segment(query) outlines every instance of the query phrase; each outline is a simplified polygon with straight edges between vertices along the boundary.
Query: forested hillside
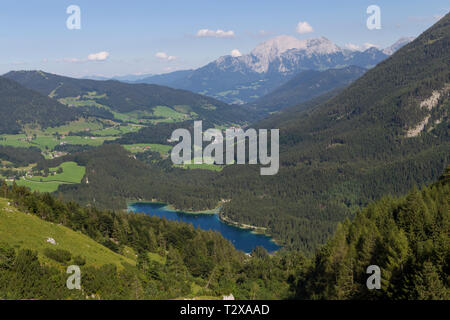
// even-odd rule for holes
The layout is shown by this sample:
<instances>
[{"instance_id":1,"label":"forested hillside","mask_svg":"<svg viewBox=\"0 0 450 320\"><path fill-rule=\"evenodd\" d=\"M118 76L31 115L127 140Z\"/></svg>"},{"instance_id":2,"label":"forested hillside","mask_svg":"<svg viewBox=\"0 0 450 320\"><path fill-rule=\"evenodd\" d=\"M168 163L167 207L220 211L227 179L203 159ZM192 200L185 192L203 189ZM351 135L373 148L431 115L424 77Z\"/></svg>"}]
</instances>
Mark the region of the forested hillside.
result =
<instances>
[{"instance_id":1,"label":"forested hillside","mask_svg":"<svg viewBox=\"0 0 450 320\"><path fill-rule=\"evenodd\" d=\"M0 187L0 196L8 198L9 202L17 208L5 206L6 201L0 198L0 222L7 223L13 219L21 219L24 226L33 225L33 236L38 229L43 233L31 241L31 234L19 228L15 236L19 241L7 238L0 242L0 299L170 299L188 297L201 297L211 299L222 299L222 295L232 294L241 299L287 299L292 293L287 279L295 274L295 259L300 256L294 254L270 257L264 249L256 248L251 258L238 251L218 233L196 229L191 225L169 221L140 214L103 211L93 208L84 208L74 203L65 203L47 194L32 193L25 188L14 185L8 188L4 182ZM45 244L49 224L38 220L34 216L57 225L63 225L87 236L96 241L95 246L76 232L66 232L55 239L57 245ZM66 266L74 264L80 266L82 274L82 290L68 290L66 286ZM80 255L74 250L62 249L77 237L78 249L89 244L90 248ZM105 260L111 263L98 264Z\"/></svg>"},{"instance_id":2,"label":"forested hillside","mask_svg":"<svg viewBox=\"0 0 450 320\"><path fill-rule=\"evenodd\" d=\"M404 197L398 198L387 196L358 213L352 222L347 221L339 225L333 238L317 252L310 266L302 270L297 279L296 299L371 299L446 300L450 299L450 236L450 166L438 182L429 187L419 190L415 188ZM375 265L381 268L381 290L367 290L366 281L369 276L365 271L369 265Z\"/></svg>"},{"instance_id":3,"label":"forested hillside","mask_svg":"<svg viewBox=\"0 0 450 320\"><path fill-rule=\"evenodd\" d=\"M449 87L450 79L450 15L448 15L411 43L371 70L335 97L305 111L275 115L256 126L264 128L280 128L281 160L282 167L276 177L249 178L251 169L245 168L236 168L234 186L241 185L240 192L230 196L232 200L224 206L223 214L234 220L255 225L266 226L286 243L308 248L333 228L334 222L346 216L351 217L357 207L379 198L384 194L402 194L415 184L421 185L435 180L449 162L450 139L448 115L450 111ZM308 233L316 229L314 236Z\"/></svg>"},{"instance_id":4,"label":"forested hillside","mask_svg":"<svg viewBox=\"0 0 450 320\"><path fill-rule=\"evenodd\" d=\"M310 70L301 72L295 76L289 81L270 93L247 105L256 112L268 114L290 106L296 105L313 99L326 93L346 86L364 74L368 70L355 66L352 66L340 69L331 69L323 71Z\"/></svg>"},{"instance_id":5,"label":"forested hillside","mask_svg":"<svg viewBox=\"0 0 450 320\"><path fill-rule=\"evenodd\" d=\"M0 134L6 133L13 134L20 132L24 125L35 125L43 128L62 125L67 122L75 119L80 115L75 111L45 96L43 96L37 92L26 88L14 81L0 77Z\"/></svg>"},{"instance_id":6,"label":"forested hillside","mask_svg":"<svg viewBox=\"0 0 450 320\"><path fill-rule=\"evenodd\" d=\"M142 165L116 166L105 157L94 157L90 165L101 169L88 172L90 181L96 181L96 189L86 184L65 186L60 190L64 196L87 203L96 203L105 207L111 204L125 206L126 198L158 199L172 204L179 209L190 210L212 209L222 200L229 200L221 208L222 217L241 223L264 227L284 245L310 252L329 237L339 222L354 215L359 207L386 194L400 195L416 185L423 185L437 179L448 163L450 146L448 117L450 105L448 86L450 65L450 14L429 30L335 96L333 92L297 107L287 108L285 112L273 116L255 125L264 128L280 128L280 172L274 176L260 176L258 166L229 165L219 172L195 170L183 171L172 167L170 160L150 161L148 165L157 172L147 179L145 173L127 172L128 168ZM120 169L124 180L120 183L113 178ZM160 174L164 179L152 180ZM136 181L140 181L141 188L136 188ZM108 193L115 196L108 199Z\"/></svg>"},{"instance_id":7,"label":"forested hillside","mask_svg":"<svg viewBox=\"0 0 450 320\"><path fill-rule=\"evenodd\" d=\"M23 226L33 225L33 233L18 228L13 238L1 238L5 233L0 233L0 283L0 299L164 299L188 297L199 297L205 299L218 299L231 293L239 299L449 299L449 227L450 166L437 182L420 190L415 188L407 195L399 198L387 196L358 213L352 222L346 221L339 225L334 236L309 259L299 252L283 250L269 256L264 249L257 247L249 257L238 251L218 233L196 230L192 226L138 214L103 211L93 208L83 208L74 203L65 203L47 194L31 193L24 187L0 185L0 226L10 233L7 224L20 218ZM69 290L65 287L67 276L65 269L69 264L80 265L82 272L82 290ZM368 276L366 270L369 265L378 265L381 270L381 290L368 290L366 284ZM57 241L62 243L63 249L44 243L49 229L65 230L63 234L57 233ZM79 248L88 244L90 248L79 255ZM74 237L78 243L76 248L70 245ZM105 259L111 263L99 265ZM71 232L67 227L82 233Z\"/></svg>"},{"instance_id":8,"label":"forested hillside","mask_svg":"<svg viewBox=\"0 0 450 320\"><path fill-rule=\"evenodd\" d=\"M148 84L131 84L112 80L104 81L71 78L38 71L12 71L3 76L7 78L14 80L26 87L37 91L44 95L49 96L62 102L74 106L80 105L91 115L96 115L106 108L106 111L124 113L136 111L146 111L150 112L159 106L169 107L175 110L182 108L186 118L190 117L213 121L217 123L238 122L247 119L252 119L248 113L242 111L242 107L230 106L225 103L209 97L183 90L178 90L163 86Z\"/></svg>"}]
</instances>

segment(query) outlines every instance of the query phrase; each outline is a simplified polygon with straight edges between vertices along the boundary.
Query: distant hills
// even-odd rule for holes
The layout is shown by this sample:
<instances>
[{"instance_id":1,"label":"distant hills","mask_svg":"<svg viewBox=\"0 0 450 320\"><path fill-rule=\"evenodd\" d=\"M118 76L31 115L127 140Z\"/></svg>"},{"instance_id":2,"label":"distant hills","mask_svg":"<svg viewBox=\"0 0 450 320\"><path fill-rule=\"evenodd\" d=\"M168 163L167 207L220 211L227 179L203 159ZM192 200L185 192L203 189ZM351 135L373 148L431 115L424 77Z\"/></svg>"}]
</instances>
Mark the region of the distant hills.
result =
<instances>
[{"instance_id":1,"label":"distant hills","mask_svg":"<svg viewBox=\"0 0 450 320\"><path fill-rule=\"evenodd\" d=\"M146 116L152 117L156 107L166 107L170 108L169 112L177 113L186 120L190 119L199 118L219 124L240 122L246 118L246 113L241 108L229 106L225 103L212 98L193 93L185 90L180 90L158 85L144 84L131 84L113 80L103 81L70 78L40 71L13 71L4 75L4 77L15 81L28 88L71 106L80 107L87 114L97 115L102 111L112 113L116 112L125 113L136 111L143 111L147 112Z\"/></svg>"},{"instance_id":2,"label":"distant hills","mask_svg":"<svg viewBox=\"0 0 450 320\"><path fill-rule=\"evenodd\" d=\"M79 115L76 110L69 108L54 100L37 92L24 87L16 82L6 78L0 77L0 134L6 133L11 134L19 133L24 125L36 125L43 128L57 126L61 125L69 121L76 119Z\"/></svg>"},{"instance_id":3,"label":"distant hills","mask_svg":"<svg viewBox=\"0 0 450 320\"><path fill-rule=\"evenodd\" d=\"M405 193L415 185L422 185L438 179L450 161L449 115L450 111L450 13L419 37L373 68L345 88L338 88L298 105L288 107L251 126L258 128L280 128L280 169L278 175L261 177L258 166L233 165L225 167L219 172L173 168L170 159L155 160L143 157L148 167L142 171L143 164L131 158L118 145L107 145L81 153L74 158L62 157L57 161L74 161L86 166L90 184L68 185L60 187L59 191L65 198L86 204L95 202L97 206L110 207L113 201L116 208L124 208L127 199L156 199L172 205L177 209L197 211L214 208L225 199L220 212L222 218L242 224L262 227L284 246L301 249L309 253L326 241L339 223L354 216L361 207L387 194L396 195ZM140 143L137 136L147 131L124 135L122 143ZM162 141L168 138L169 130L161 136ZM58 163L50 163L52 168Z\"/></svg>"},{"instance_id":4,"label":"distant hills","mask_svg":"<svg viewBox=\"0 0 450 320\"><path fill-rule=\"evenodd\" d=\"M415 37L404 37L400 39L399 40L389 47L384 49L383 52L384 53L388 55L391 55L401 48L415 39Z\"/></svg>"},{"instance_id":5,"label":"distant hills","mask_svg":"<svg viewBox=\"0 0 450 320\"><path fill-rule=\"evenodd\" d=\"M337 95L327 93L325 97L316 98L316 104L308 102L284 110L258 123L257 128L280 128L280 173L262 182L259 177L249 181L251 168L236 168L234 185L245 183L252 193L237 192L224 207L224 214L232 220L268 228L285 241L307 247L320 240L320 235L338 219L352 216L357 205L364 205L387 194L399 194L416 185L422 185L438 178L450 160L450 121L450 13L416 39L370 70ZM245 181L239 181L240 177L246 177Z\"/></svg>"},{"instance_id":6,"label":"distant hills","mask_svg":"<svg viewBox=\"0 0 450 320\"><path fill-rule=\"evenodd\" d=\"M301 72L277 89L253 102L248 104L248 106L258 112L262 112L269 113L281 110L286 107L293 106L320 96L326 93L346 86L363 75L367 70L363 68L355 66L352 66L339 69L330 69L323 71L310 70Z\"/></svg>"},{"instance_id":7,"label":"distant hills","mask_svg":"<svg viewBox=\"0 0 450 320\"><path fill-rule=\"evenodd\" d=\"M131 75L115 76L111 77L97 76L95 75L82 77L82 79L97 80L105 81L106 80L114 80L126 82L134 82L153 76L153 74L145 74L139 75L129 74Z\"/></svg>"},{"instance_id":8,"label":"distant hills","mask_svg":"<svg viewBox=\"0 0 450 320\"><path fill-rule=\"evenodd\" d=\"M259 45L249 54L236 57L230 56L224 56L196 70L181 71L149 77L138 81L139 82L165 85L176 88L184 89L210 96L228 103L242 104L254 101L269 93L289 80L301 71L310 70L321 71L332 68L340 68L352 65L367 69L373 67L388 57L388 53L393 52L406 43L406 41L399 43L385 52L374 47L362 51L343 49L324 37L316 39L300 40L294 37L282 35L269 40Z\"/></svg>"}]
</instances>

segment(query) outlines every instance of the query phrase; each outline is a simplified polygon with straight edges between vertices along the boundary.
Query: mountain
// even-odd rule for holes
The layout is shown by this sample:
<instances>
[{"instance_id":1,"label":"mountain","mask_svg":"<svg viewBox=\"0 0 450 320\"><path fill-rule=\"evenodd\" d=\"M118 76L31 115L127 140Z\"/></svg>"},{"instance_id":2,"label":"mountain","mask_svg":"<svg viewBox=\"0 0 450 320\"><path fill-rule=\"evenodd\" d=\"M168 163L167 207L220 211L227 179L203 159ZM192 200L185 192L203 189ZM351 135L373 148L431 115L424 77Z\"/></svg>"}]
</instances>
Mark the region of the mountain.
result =
<instances>
[{"instance_id":1,"label":"mountain","mask_svg":"<svg viewBox=\"0 0 450 320\"><path fill-rule=\"evenodd\" d=\"M230 165L218 172L173 168L170 158L157 161L149 160L145 176L139 164L111 161L112 157L127 158L125 154L120 155L120 147L106 146L80 155L80 160L61 157L58 161L74 161L85 166L90 173L89 184L67 185L58 190L65 198L91 204L96 199L96 205L106 207L111 204L111 193L116 205L126 208L126 199L155 199L172 204L176 209L197 211L214 208L221 202L220 218L242 224L262 227L284 246L299 248L309 253L326 241L339 223L354 216L360 208L386 194L397 195L405 193L415 185L423 185L438 179L450 161L449 115L450 111L450 13L430 29L345 88L336 89L303 104L287 108L252 126L258 128L280 128L280 170L275 176L260 176L259 166ZM55 167L58 163L51 163L48 167ZM120 181L112 178L120 175Z\"/></svg>"},{"instance_id":2,"label":"mountain","mask_svg":"<svg viewBox=\"0 0 450 320\"><path fill-rule=\"evenodd\" d=\"M129 74L131 75L116 76L112 77L94 76L96 75L82 77L84 78L81 79L98 80L103 81L110 80L114 80L126 82L136 82L145 78L147 78L153 76L152 74L147 74L137 75Z\"/></svg>"},{"instance_id":3,"label":"mountain","mask_svg":"<svg viewBox=\"0 0 450 320\"><path fill-rule=\"evenodd\" d=\"M77 256L83 256L87 264L91 266L109 264L114 264L121 269L123 263L136 264L133 260L114 252L85 235L81 234L61 225L56 225L50 222L45 221L34 215L22 212L12 206L6 199L0 198L0 243L3 245L8 245L12 247L23 247L37 251L40 257L45 259L49 249L51 250L54 245L46 241L49 237L55 241L59 250L65 250L70 251L74 258ZM56 264L54 260L50 260L47 256L46 261L51 263Z\"/></svg>"},{"instance_id":4,"label":"mountain","mask_svg":"<svg viewBox=\"0 0 450 320\"><path fill-rule=\"evenodd\" d=\"M450 13L413 41L376 66L334 97L323 99L317 104L286 109L258 123L257 128L280 128L280 159L281 167L279 173L263 183L259 177L250 182L250 168L235 168L236 172L234 184L245 183L238 178L245 177L246 189L252 190L252 195L237 192L225 206L222 214L234 221L268 228L288 243L296 243L305 248L318 241L326 226L332 226L334 221L355 215L356 206L365 205L385 194L402 194L415 185L422 185L437 179L450 161L450 120ZM271 185L270 190L263 185Z\"/></svg>"},{"instance_id":5,"label":"mountain","mask_svg":"<svg viewBox=\"0 0 450 320\"><path fill-rule=\"evenodd\" d=\"M316 254L314 263L300 270L297 283L296 298L301 299L340 300L346 299L365 300L369 299L382 300L404 299L411 300L450 300L448 278L450 245L448 234L450 209L448 197L450 193L450 166L439 181L421 190L413 189L407 195L400 198L388 197L372 204L357 214L353 221L340 224L334 236ZM382 277L380 290L367 290L367 267L374 264L380 268Z\"/></svg>"},{"instance_id":6,"label":"mountain","mask_svg":"<svg viewBox=\"0 0 450 320\"><path fill-rule=\"evenodd\" d=\"M134 84L121 82L113 80L103 81L71 78L39 71L13 71L4 75L4 77L15 81L28 88L72 106L83 107L83 111L96 116L101 111L127 113L135 111L145 111L150 115L155 112L155 108L162 106L170 108L169 112L182 114L186 119L193 118L198 118L220 124L230 122L238 122L246 119L246 115L242 108L233 107L215 99L197 94L184 90L178 90L163 86L147 84Z\"/></svg>"},{"instance_id":7,"label":"mountain","mask_svg":"<svg viewBox=\"0 0 450 320\"><path fill-rule=\"evenodd\" d=\"M56 126L64 124L69 121L74 120L80 116L75 110L69 108L54 100L42 95L35 91L25 88L16 82L6 78L0 77L0 133L16 134L20 132L24 125L37 125L43 128Z\"/></svg>"},{"instance_id":8,"label":"mountain","mask_svg":"<svg viewBox=\"0 0 450 320\"><path fill-rule=\"evenodd\" d=\"M162 84L204 94L229 103L236 103L241 104L253 101L269 93L289 80L301 71L310 70L321 71L332 68L340 68L353 65L363 68L371 68L389 56L374 47L363 52L346 50L339 47L324 37L316 39L300 40L294 37L283 35L269 40L259 45L248 54L237 57L229 56L224 56L199 69L146 78L139 81L146 83Z\"/></svg>"},{"instance_id":9,"label":"mountain","mask_svg":"<svg viewBox=\"0 0 450 320\"><path fill-rule=\"evenodd\" d=\"M141 83L152 83L161 85L170 86L175 82L179 81L183 81L183 79L189 78L194 71L195 70L179 70L181 71L176 71L169 73L157 75L146 77L134 82Z\"/></svg>"},{"instance_id":10,"label":"mountain","mask_svg":"<svg viewBox=\"0 0 450 320\"><path fill-rule=\"evenodd\" d=\"M368 70L355 66L352 66L339 69L330 69L323 71L310 70L301 72L277 89L253 102L248 104L250 108L254 109L258 112L268 113L281 110L286 107L295 105L310 100L330 91L347 86L352 82L363 75Z\"/></svg>"},{"instance_id":11,"label":"mountain","mask_svg":"<svg viewBox=\"0 0 450 320\"><path fill-rule=\"evenodd\" d=\"M384 49L383 52L384 53L388 55L391 55L404 46L408 44L414 40L416 38L414 37L404 37L400 39L392 45L391 46Z\"/></svg>"}]
</instances>

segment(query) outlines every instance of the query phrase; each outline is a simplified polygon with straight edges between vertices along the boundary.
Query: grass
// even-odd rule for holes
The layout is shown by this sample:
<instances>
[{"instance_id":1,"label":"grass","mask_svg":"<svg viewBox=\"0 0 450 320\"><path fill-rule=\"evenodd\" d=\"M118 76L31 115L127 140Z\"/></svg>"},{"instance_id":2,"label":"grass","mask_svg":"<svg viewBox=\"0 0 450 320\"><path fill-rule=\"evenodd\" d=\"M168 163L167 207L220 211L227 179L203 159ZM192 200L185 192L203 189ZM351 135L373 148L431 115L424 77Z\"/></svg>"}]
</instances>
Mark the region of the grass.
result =
<instances>
[{"instance_id":1,"label":"grass","mask_svg":"<svg viewBox=\"0 0 450 320\"><path fill-rule=\"evenodd\" d=\"M186 163L178 165L174 164L173 166L181 168L190 170L193 169L198 169L215 171L219 171L223 170L224 166L222 165L209 164L205 163L197 164L195 162L195 157L194 160L190 163Z\"/></svg>"},{"instance_id":2,"label":"grass","mask_svg":"<svg viewBox=\"0 0 450 320\"><path fill-rule=\"evenodd\" d=\"M47 192L51 193L57 191L58 187L62 184L66 184L81 183L82 178L85 174L85 167L79 166L74 162L64 162L58 167L50 169L50 172L56 172L60 168L64 169L62 173L53 175L50 175L46 177L40 176L34 176L30 178L23 178L16 181L16 185L23 186L30 188L32 191Z\"/></svg>"},{"instance_id":3,"label":"grass","mask_svg":"<svg viewBox=\"0 0 450 320\"><path fill-rule=\"evenodd\" d=\"M190 118L189 116L184 113L182 113L175 111L175 110L165 106L158 106L154 108L154 113L153 111L154 116L163 117L167 119L180 120L184 120Z\"/></svg>"},{"instance_id":4,"label":"grass","mask_svg":"<svg viewBox=\"0 0 450 320\"><path fill-rule=\"evenodd\" d=\"M137 153L144 152L149 150L151 151L158 152L162 155L167 155L172 148L172 146L159 144L131 144L129 145L123 145L124 148L129 151L133 153Z\"/></svg>"},{"instance_id":5,"label":"grass","mask_svg":"<svg viewBox=\"0 0 450 320\"><path fill-rule=\"evenodd\" d=\"M56 182L48 182L44 183L32 181L29 181L21 179L22 180L17 180L15 181L18 186L22 186L27 187L31 189L31 191L38 191L42 193L50 193L54 192L58 189L59 185L63 184L64 183ZM8 184L12 184L9 181Z\"/></svg>"},{"instance_id":6,"label":"grass","mask_svg":"<svg viewBox=\"0 0 450 320\"><path fill-rule=\"evenodd\" d=\"M47 262L56 263L45 256L43 253L46 248L67 250L71 252L72 257L80 255L86 258L86 265L100 266L107 264L114 264L123 269L122 263L127 263L135 265L135 260L118 254L103 246L85 235L74 231L66 227L45 221L36 216L30 214L26 214L9 205L6 199L0 198L0 242L8 244L16 248L24 248L35 250L38 252L40 259ZM53 245L47 242L47 238L53 238L57 244Z\"/></svg>"},{"instance_id":7,"label":"grass","mask_svg":"<svg viewBox=\"0 0 450 320\"><path fill-rule=\"evenodd\" d=\"M219 165L209 164L185 164L183 165L175 165L178 167L190 170L197 169L207 170L214 171L218 171L218 172L223 170L223 166Z\"/></svg>"},{"instance_id":8,"label":"grass","mask_svg":"<svg viewBox=\"0 0 450 320\"><path fill-rule=\"evenodd\" d=\"M109 136L113 136L122 135L127 133L134 132L138 131L141 127L142 126L134 125L117 125L115 126L110 127L99 129L101 130L92 131L93 136L94 135L101 136L105 136L105 137Z\"/></svg>"},{"instance_id":9,"label":"grass","mask_svg":"<svg viewBox=\"0 0 450 320\"><path fill-rule=\"evenodd\" d=\"M68 183L80 183L82 178L85 174L85 167L81 166L74 162L63 162L60 166L50 169L50 172L56 172L59 168L63 168L63 172L59 174L57 173L54 175L50 175L46 177L42 177L36 176L29 179L29 180L46 182L53 181L60 181Z\"/></svg>"},{"instance_id":10,"label":"grass","mask_svg":"<svg viewBox=\"0 0 450 320\"><path fill-rule=\"evenodd\" d=\"M59 102L68 106L73 107L92 106L100 108L109 108L106 106L98 103L94 100L80 100L80 97L66 97L68 98L64 98L58 99ZM86 96L86 95L82 97L84 98L88 97L86 98L94 99L97 97L95 96ZM101 96L96 96L99 97Z\"/></svg>"},{"instance_id":11,"label":"grass","mask_svg":"<svg viewBox=\"0 0 450 320\"><path fill-rule=\"evenodd\" d=\"M0 145L7 146L28 148L33 146L38 148L42 151L49 151L54 149L58 145L62 143L72 145L81 145L100 146L105 140L113 140L117 138L112 136L91 137L73 136L66 136L70 132L81 132L85 131L90 132L104 129L105 124L101 121L91 119L90 120L82 119L58 127L48 128L44 129L24 127L24 133L13 135L0 135ZM130 128L123 129L124 134L125 133L135 129ZM57 133L64 136L59 139L54 135Z\"/></svg>"},{"instance_id":12,"label":"grass","mask_svg":"<svg viewBox=\"0 0 450 320\"><path fill-rule=\"evenodd\" d=\"M126 257L133 260L136 260L137 256L137 255L134 249L128 246L124 246L124 247L121 253ZM161 264L165 264L166 262L166 258L161 256L160 255L156 253L148 252L148 256L150 260L151 261L155 261Z\"/></svg>"},{"instance_id":13,"label":"grass","mask_svg":"<svg viewBox=\"0 0 450 320\"><path fill-rule=\"evenodd\" d=\"M136 124L154 124L162 122L175 122L187 120L191 119L195 113L187 113L191 110L189 106L180 106L182 105L174 107L174 109L164 106L158 106L154 107L152 111L148 110L138 110L126 113L120 113L110 110L113 114L116 119L126 122ZM161 117L161 119L146 119L146 117Z\"/></svg>"},{"instance_id":14,"label":"grass","mask_svg":"<svg viewBox=\"0 0 450 320\"><path fill-rule=\"evenodd\" d=\"M67 134L70 132L79 132L88 131L99 130L103 128L103 124L99 121L95 120L87 120L83 118L78 120L70 122L66 125L50 128L46 128L43 132L39 131L35 134L42 134L51 135L57 132L61 134Z\"/></svg>"},{"instance_id":15,"label":"grass","mask_svg":"<svg viewBox=\"0 0 450 320\"><path fill-rule=\"evenodd\" d=\"M38 136L35 138L31 138L30 136L28 140L26 134L19 134L15 135L1 135L0 138L0 145L18 147L28 148L33 146L38 148L44 151L48 150L52 150L58 145L62 143L70 145L83 145L98 146L102 145L104 141L109 140L114 140L118 137L92 137L70 136L66 136L59 140L55 137L50 135L46 135Z\"/></svg>"}]
</instances>

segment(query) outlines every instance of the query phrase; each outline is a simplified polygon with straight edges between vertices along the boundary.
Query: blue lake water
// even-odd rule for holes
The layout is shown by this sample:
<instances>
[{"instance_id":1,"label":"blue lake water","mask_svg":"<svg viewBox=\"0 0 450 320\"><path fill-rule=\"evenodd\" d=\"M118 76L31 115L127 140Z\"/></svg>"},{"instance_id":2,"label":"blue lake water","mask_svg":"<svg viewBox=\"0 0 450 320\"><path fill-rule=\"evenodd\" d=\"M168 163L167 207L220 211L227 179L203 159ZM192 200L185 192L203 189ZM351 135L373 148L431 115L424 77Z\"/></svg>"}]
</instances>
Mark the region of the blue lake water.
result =
<instances>
[{"instance_id":1,"label":"blue lake water","mask_svg":"<svg viewBox=\"0 0 450 320\"><path fill-rule=\"evenodd\" d=\"M223 236L225 238L232 242L236 249L249 253L257 246L262 246L269 252L273 252L281 248L273 242L271 238L267 236L253 233L249 230L238 228L227 224L221 221L217 214L202 215L196 214L192 214L171 210L161 203L155 203L137 202L129 205L128 210L134 212L140 212L145 213L151 216L163 217L168 220L179 221L190 223L196 228L199 227L204 230L212 230L220 232Z\"/></svg>"}]
</instances>

